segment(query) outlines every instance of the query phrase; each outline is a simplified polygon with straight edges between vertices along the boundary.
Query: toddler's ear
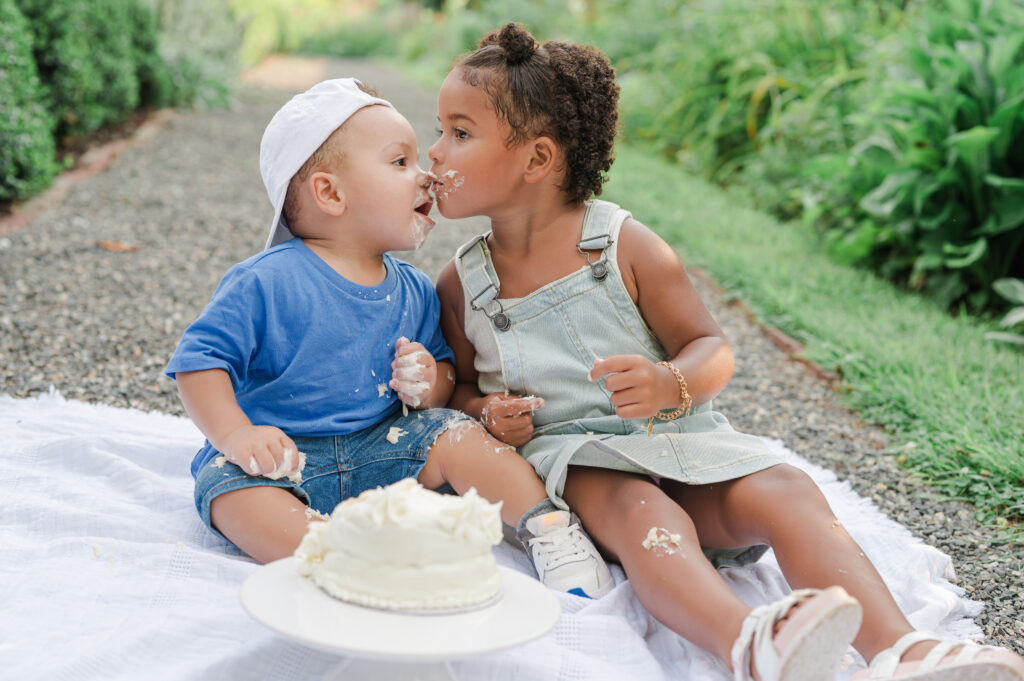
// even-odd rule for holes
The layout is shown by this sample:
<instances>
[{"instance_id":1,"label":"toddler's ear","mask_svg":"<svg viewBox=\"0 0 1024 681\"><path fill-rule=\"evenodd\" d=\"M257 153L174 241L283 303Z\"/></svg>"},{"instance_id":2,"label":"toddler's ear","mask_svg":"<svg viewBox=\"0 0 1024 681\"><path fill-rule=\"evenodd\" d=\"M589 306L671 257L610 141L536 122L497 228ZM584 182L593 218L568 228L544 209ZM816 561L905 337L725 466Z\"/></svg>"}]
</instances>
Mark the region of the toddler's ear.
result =
<instances>
[{"instance_id":1,"label":"toddler's ear","mask_svg":"<svg viewBox=\"0 0 1024 681\"><path fill-rule=\"evenodd\" d=\"M550 137L542 136L526 143L524 151L528 154L524 177L526 183L535 183L545 178L556 168L560 150Z\"/></svg>"},{"instance_id":2,"label":"toddler's ear","mask_svg":"<svg viewBox=\"0 0 1024 681\"><path fill-rule=\"evenodd\" d=\"M347 205L347 201L337 176L328 172L320 171L312 174L307 182L307 186L315 203L320 210L335 217L342 215Z\"/></svg>"}]
</instances>

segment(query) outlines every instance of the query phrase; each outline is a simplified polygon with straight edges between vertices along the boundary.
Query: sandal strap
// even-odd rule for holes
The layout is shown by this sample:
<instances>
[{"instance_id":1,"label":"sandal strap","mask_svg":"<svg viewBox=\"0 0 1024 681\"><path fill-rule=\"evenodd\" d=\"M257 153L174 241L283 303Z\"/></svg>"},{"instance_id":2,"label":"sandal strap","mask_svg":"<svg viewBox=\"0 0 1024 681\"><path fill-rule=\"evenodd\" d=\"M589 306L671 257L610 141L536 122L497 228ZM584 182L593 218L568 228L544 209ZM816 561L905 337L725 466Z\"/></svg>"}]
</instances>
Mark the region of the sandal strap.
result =
<instances>
[{"instance_id":1,"label":"sandal strap","mask_svg":"<svg viewBox=\"0 0 1024 681\"><path fill-rule=\"evenodd\" d=\"M959 644L946 640L942 640L935 645L922 660L918 669L923 672L934 670L946 656Z\"/></svg>"},{"instance_id":2,"label":"sandal strap","mask_svg":"<svg viewBox=\"0 0 1024 681\"><path fill-rule=\"evenodd\" d=\"M894 645L877 654L869 666L872 671L871 679L878 679L890 678L893 674L901 659L908 649L917 643L930 640L941 640L936 635L926 632L913 631L899 638Z\"/></svg>"},{"instance_id":3,"label":"sandal strap","mask_svg":"<svg viewBox=\"0 0 1024 681\"><path fill-rule=\"evenodd\" d=\"M963 642L961 645L963 646L955 659L955 663L962 663L972 661L980 652L988 650L996 650L991 646L985 646L969 642Z\"/></svg>"},{"instance_id":4,"label":"sandal strap","mask_svg":"<svg viewBox=\"0 0 1024 681\"><path fill-rule=\"evenodd\" d=\"M972 661L977 655L986 650L993 650L991 646L985 646L966 641L957 642L945 640L940 642L933 648L929 652L922 661L920 669L924 671L929 671L937 668L945 657L958 647L959 651L953 660L954 664L960 664Z\"/></svg>"},{"instance_id":5,"label":"sandal strap","mask_svg":"<svg viewBox=\"0 0 1024 681\"><path fill-rule=\"evenodd\" d=\"M765 680L777 678L781 661L773 644L775 624L786 616L795 605L818 594L820 590L810 589L795 590L787 596L770 604L758 606L743 621L740 634L734 643L731 653L734 681L754 681L749 668L752 662L757 668L760 677Z\"/></svg>"},{"instance_id":6,"label":"sandal strap","mask_svg":"<svg viewBox=\"0 0 1024 681\"><path fill-rule=\"evenodd\" d=\"M871 662L870 668L872 672L871 679L884 679L891 678L908 649L918 643L926 641L935 641L936 644L921 661L917 671L923 672L935 670L953 650L960 648L954 662L959 663L971 661L987 647L968 642L956 642L943 639L933 633L915 631L904 635L891 647L878 654Z\"/></svg>"}]
</instances>

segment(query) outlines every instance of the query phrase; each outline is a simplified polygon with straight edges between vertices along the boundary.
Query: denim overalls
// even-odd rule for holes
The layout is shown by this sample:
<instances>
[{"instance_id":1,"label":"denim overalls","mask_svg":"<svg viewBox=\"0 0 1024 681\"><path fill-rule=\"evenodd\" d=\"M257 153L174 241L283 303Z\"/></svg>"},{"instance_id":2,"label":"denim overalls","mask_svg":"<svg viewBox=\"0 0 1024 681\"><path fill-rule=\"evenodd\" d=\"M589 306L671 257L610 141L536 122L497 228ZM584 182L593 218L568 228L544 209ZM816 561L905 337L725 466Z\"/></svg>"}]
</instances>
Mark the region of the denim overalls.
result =
<instances>
[{"instance_id":1,"label":"denim overalls","mask_svg":"<svg viewBox=\"0 0 1024 681\"><path fill-rule=\"evenodd\" d=\"M483 394L506 391L545 398L546 405L534 414L535 437L519 450L545 481L548 494L557 505L566 507L561 497L569 464L602 467L703 485L738 478L782 462L760 438L734 431L724 416L712 410L710 402L697 406L690 415L667 421L655 421L653 433L647 437L647 419L624 419L616 416L603 380L591 382L586 379L595 359L617 354L639 354L655 362L669 359L627 291L617 265L616 245L619 229L629 213L614 204L595 200L587 204L579 250L601 250L600 257L588 256L590 265L542 287L522 299L499 298L500 284L491 261L485 234L460 247L455 260L465 296L465 333L476 349L475 367L479 374L478 385Z\"/></svg>"}]
</instances>

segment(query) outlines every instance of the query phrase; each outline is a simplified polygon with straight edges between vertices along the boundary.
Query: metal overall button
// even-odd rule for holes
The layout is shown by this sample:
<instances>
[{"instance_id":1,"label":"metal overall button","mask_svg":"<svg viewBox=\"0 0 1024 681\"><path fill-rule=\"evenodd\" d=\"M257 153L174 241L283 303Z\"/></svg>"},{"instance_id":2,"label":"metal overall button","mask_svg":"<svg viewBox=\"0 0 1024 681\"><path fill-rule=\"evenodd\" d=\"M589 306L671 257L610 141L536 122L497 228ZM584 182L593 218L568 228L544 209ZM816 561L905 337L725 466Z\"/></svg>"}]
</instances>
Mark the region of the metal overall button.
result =
<instances>
[{"instance_id":1,"label":"metal overall button","mask_svg":"<svg viewBox=\"0 0 1024 681\"><path fill-rule=\"evenodd\" d=\"M499 288L490 282L487 287L473 298L470 303L472 309L481 312L490 319L497 329L501 331L507 331L511 326L511 322L507 315L503 312L503 307L500 302L495 296L499 293ZM498 311L494 314L489 314L485 306L491 303L493 303L498 306ZM479 299L490 293L492 295L485 305L478 304Z\"/></svg>"},{"instance_id":2,"label":"metal overall button","mask_svg":"<svg viewBox=\"0 0 1024 681\"><path fill-rule=\"evenodd\" d=\"M589 251L583 248L584 241L592 241L595 239L586 240L578 242L577 249L580 254L585 256L593 277L598 281L603 281L607 276L609 271L606 259L604 256L604 249L613 243L611 239L605 236L606 243L601 252L601 257L597 262L593 262Z\"/></svg>"},{"instance_id":3,"label":"metal overall button","mask_svg":"<svg viewBox=\"0 0 1024 681\"><path fill-rule=\"evenodd\" d=\"M506 331L511 327L511 323L507 315L502 312L498 312L490 318L497 329L501 331Z\"/></svg>"}]
</instances>

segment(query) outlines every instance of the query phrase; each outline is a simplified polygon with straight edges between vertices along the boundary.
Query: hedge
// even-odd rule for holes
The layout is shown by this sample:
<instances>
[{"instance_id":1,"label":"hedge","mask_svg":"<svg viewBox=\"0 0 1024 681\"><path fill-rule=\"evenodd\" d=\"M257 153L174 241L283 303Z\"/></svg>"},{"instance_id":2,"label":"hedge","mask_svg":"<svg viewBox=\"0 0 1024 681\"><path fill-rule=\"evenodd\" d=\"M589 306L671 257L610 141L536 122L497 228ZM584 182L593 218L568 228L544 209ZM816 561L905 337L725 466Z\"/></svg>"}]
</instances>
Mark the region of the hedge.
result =
<instances>
[{"instance_id":1,"label":"hedge","mask_svg":"<svg viewBox=\"0 0 1024 681\"><path fill-rule=\"evenodd\" d=\"M0 201L7 201L31 195L46 187L57 172L55 160L54 118L38 97L41 86L33 54L32 36L27 22L13 0L0 0Z\"/></svg>"},{"instance_id":2,"label":"hedge","mask_svg":"<svg viewBox=\"0 0 1024 681\"><path fill-rule=\"evenodd\" d=\"M17 0L35 35L34 54L44 87L43 97L58 119L58 135L79 135L91 133L107 123L116 121L139 106L139 86L131 40L132 26L127 6L132 3L121 0Z\"/></svg>"},{"instance_id":3,"label":"hedge","mask_svg":"<svg viewBox=\"0 0 1024 681\"><path fill-rule=\"evenodd\" d=\"M235 74L242 31L227 0L0 0L0 203L21 200L46 189L60 167L56 154L76 138L86 137L106 125L122 121L141 106L156 107L226 103Z\"/></svg>"}]
</instances>

